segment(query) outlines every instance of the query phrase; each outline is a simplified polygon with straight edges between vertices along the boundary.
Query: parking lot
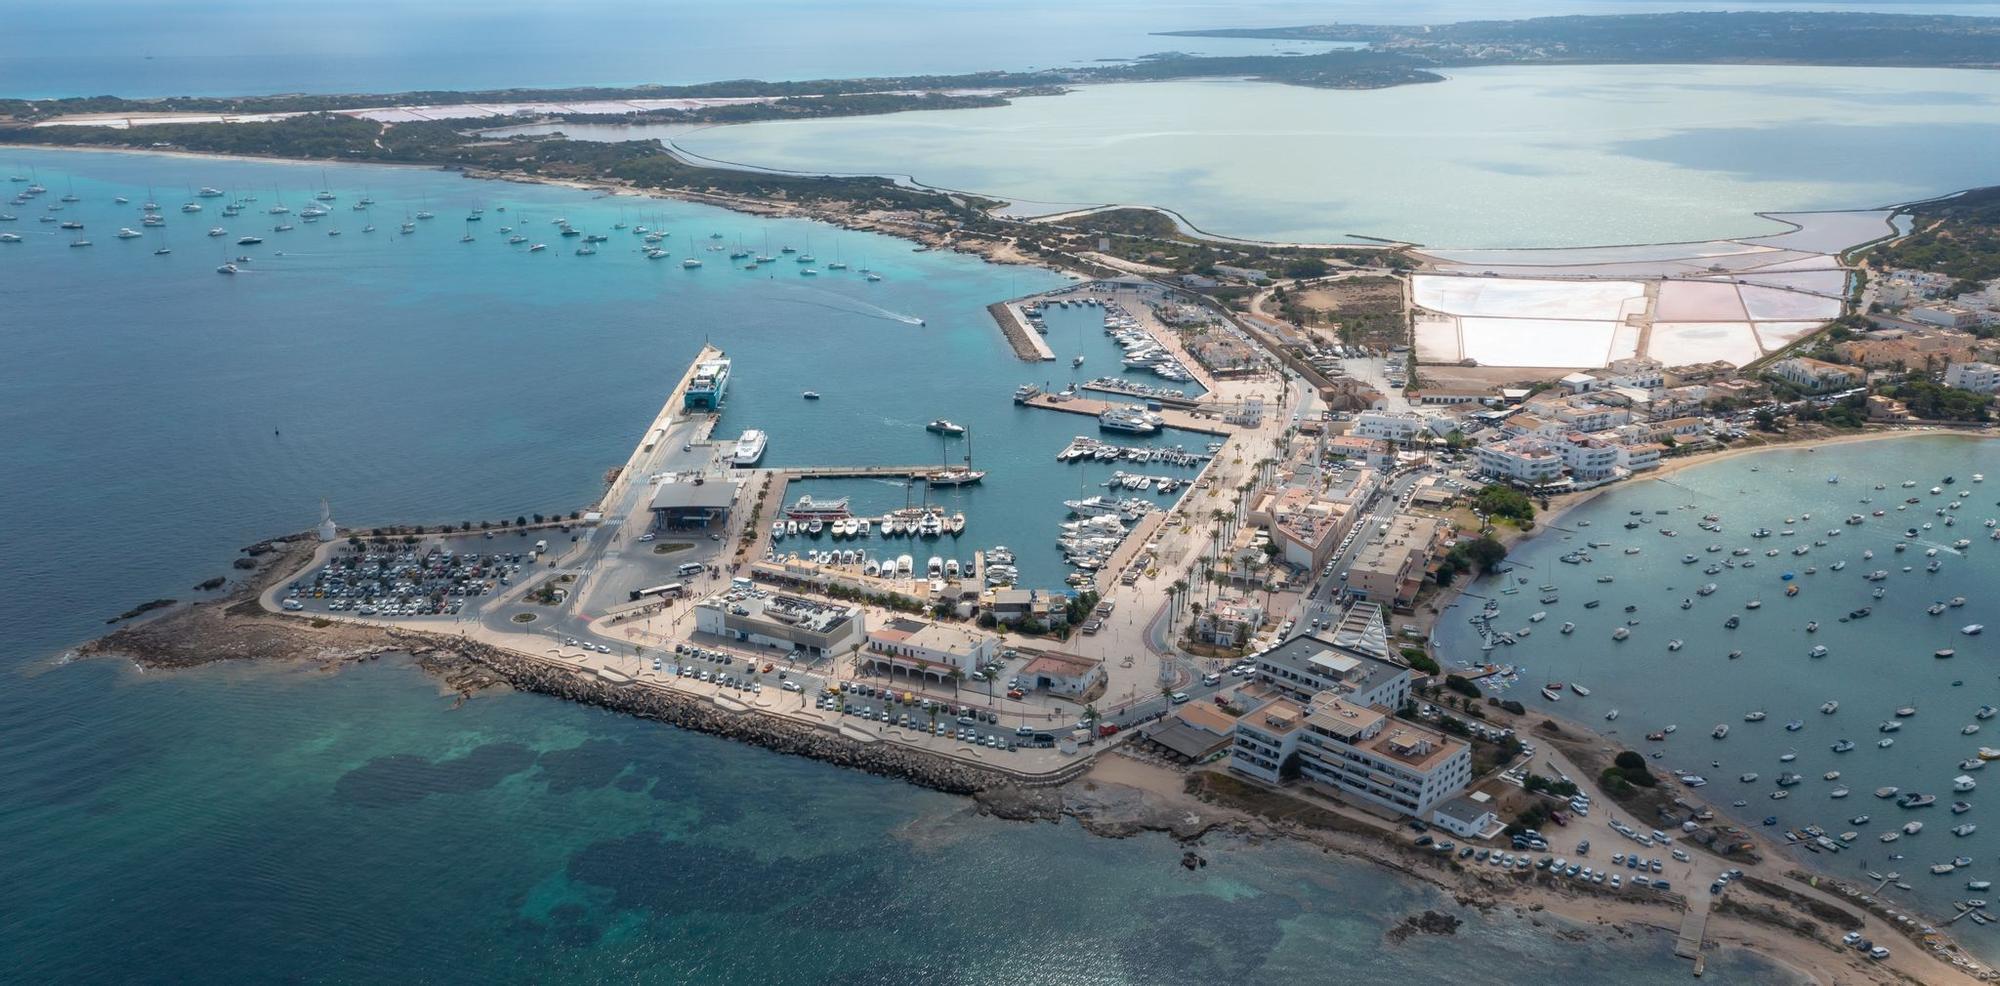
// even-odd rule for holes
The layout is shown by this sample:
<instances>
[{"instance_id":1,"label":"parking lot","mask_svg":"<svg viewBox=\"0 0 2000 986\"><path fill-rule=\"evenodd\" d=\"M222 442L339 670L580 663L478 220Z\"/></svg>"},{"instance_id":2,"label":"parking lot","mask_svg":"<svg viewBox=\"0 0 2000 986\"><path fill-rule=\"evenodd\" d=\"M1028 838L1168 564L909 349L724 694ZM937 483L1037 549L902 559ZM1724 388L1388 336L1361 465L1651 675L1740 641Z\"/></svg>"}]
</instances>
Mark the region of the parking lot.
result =
<instances>
[{"instance_id":1,"label":"parking lot","mask_svg":"<svg viewBox=\"0 0 2000 986\"><path fill-rule=\"evenodd\" d=\"M339 551L317 570L290 583L279 598L281 607L292 612L354 613L363 616L402 617L458 615L469 602L511 584L524 566L533 564L535 550L502 552L456 552L436 542L411 544L398 542L387 545L365 543L360 551Z\"/></svg>"}]
</instances>

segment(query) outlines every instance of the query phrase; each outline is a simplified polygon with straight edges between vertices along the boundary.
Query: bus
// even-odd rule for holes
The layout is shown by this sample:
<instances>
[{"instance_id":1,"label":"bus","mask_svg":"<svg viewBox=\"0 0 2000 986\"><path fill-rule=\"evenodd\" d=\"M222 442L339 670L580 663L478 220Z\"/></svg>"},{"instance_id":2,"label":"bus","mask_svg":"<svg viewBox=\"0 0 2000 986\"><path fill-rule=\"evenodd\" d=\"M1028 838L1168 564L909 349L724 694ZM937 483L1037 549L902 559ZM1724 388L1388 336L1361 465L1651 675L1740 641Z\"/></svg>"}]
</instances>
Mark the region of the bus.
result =
<instances>
[{"instance_id":1,"label":"bus","mask_svg":"<svg viewBox=\"0 0 2000 986\"><path fill-rule=\"evenodd\" d=\"M663 599L677 598L683 594L686 588L684 583L676 582L632 591L629 595L630 600L635 602L648 597L657 597Z\"/></svg>"}]
</instances>

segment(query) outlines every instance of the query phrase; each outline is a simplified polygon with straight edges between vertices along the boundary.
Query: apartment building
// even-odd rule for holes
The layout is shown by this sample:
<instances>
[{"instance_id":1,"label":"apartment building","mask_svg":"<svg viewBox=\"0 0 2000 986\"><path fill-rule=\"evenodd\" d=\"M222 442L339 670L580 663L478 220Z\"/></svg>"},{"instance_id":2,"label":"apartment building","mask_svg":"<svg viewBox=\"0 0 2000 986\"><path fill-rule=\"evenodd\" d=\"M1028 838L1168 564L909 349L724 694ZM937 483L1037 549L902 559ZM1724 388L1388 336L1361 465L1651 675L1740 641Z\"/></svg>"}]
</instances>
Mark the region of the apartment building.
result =
<instances>
[{"instance_id":1,"label":"apartment building","mask_svg":"<svg viewBox=\"0 0 2000 986\"><path fill-rule=\"evenodd\" d=\"M1276 698L1238 718L1229 762L1232 769L1274 784L1280 780L1286 764L1293 759L1299 780L1326 786L1343 797L1355 799L1401 814L1422 817L1459 794L1471 780L1470 746L1430 728L1393 717L1383 708L1358 705L1332 693L1322 693L1303 703L1284 697Z\"/></svg>"},{"instance_id":2,"label":"apartment building","mask_svg":"<svg viewBox=\"0 0 2000 986\"><path fill-rule=\"evenodd\" d=\"M1942 380L1948 386L1975 392L1991 394L2000 389L2000 366L1982 362L1954 362L1947 367Z\"/></svg>"}]
</instances>

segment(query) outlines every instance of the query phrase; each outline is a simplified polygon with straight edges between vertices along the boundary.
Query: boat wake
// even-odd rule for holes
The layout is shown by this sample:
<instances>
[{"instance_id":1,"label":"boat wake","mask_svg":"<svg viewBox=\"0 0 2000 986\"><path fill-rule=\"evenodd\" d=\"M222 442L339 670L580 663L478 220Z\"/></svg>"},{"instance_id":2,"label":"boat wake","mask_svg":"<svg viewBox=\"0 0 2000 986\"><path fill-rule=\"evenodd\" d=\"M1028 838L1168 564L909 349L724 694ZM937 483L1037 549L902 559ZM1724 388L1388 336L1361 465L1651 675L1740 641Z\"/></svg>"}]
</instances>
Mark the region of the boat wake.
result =
<instances>
[{"instance_id":1,"label":"boat wake","mask_svg":"<svg viewBox=\"0 0 2000 986\"><path fill-rule=\"evenodd\" d=\"M831 292L819 292L829 297L837 300L840 304L799 298L780 298L772 299L780 302L818 307L823 309L915 326L924 324L924 320L918 317L892 311L882 307Z\"/></svg>"}]
</instances>

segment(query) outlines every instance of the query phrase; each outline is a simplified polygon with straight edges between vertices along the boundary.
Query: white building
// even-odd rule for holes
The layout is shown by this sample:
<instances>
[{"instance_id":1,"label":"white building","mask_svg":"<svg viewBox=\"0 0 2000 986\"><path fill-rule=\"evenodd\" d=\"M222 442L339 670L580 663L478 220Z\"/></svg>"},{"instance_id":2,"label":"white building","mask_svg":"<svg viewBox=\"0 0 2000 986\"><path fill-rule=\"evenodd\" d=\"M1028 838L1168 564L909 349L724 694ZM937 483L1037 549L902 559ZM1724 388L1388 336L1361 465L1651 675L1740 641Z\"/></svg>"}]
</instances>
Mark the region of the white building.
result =
<instances>
[{"instance_id":1,"label":"white building","mask_svg":"<svg viewBox=\"0 0 2000 986\"><path fill-rule=\"evenodd\" d=\"M1993 393L2000 389L2000 366L1982 362L1949 363L1942 380L1947 386L1982 393Z\"/></svg>"},{"instance_id":2,"label":"white building","mask_svg":"<svg viewBox=\"0 0 2000 986\"><path fill-rule=\"evenodd\" d=\"M1565 435L1556 442L1563 463L1574 480L1582 482L1593 482L1614 478L1618 471L1618 462L1621 456L1618 445L1573 432Z\"/></svg>"},{"instance_id":3,"label":"white building","mask_svg":"<svg viewBox=\"0 0 2000 986\"><path fill-rule=\"evenodd\" d=\"M696 631L751 645L788 651L806 659L813 659L850 653L860 647L865 634L863 612L859 607L821 602L797 596L758 589L733 588L695 604Z\"/></svg>"},{"instance_id":4,"label":"white building","mask_svg":"<svg viewBox=\"0 0 2000 986\"><path fill-rule=\"evenodd\" d=\"M1948 328L1962 329L1975 327L1979 322L1977 314L1970 309L1953 304L1936 304L1909 308L1905 314L1911 321Z\"/></svg>"},{"instance_id":5,"label":"white building","mask_svg":"<svg viewBox=\"0 0 2000 986\"><path fill-rule=\"evenodd\" d=\"M1490 799L1482 793L1476 793L1455 797L1437 805L1433 810L1430 821L1439 828L1464 838L1481 838L1499 824Z\"/></svg>"},{"instance_id":6,"label":"white building","mask_svg":"<svg viewBox=\"0 0 2000 986\"><path fill-rule=\"evenodd\" d=\"M1495 479L1532 486L1553 482L1562 476L1563 460L1559 453L1546 442L1523 436L1498 443L1479 446L1477 450L1477 459L1480 473Z\"/></svg>"},{"instance_id":7,"label":"white building","mask_svg":"<svg viewBox=\"0 0 2000 986\"><path fill-rule=\"evenodd\" d=\"M1273 784L1283 777L1288 761L1294 765L1299 779L1325 786L1346 797L1365 801L1408 816L1427 817L1435 807L1459 794L1471 780L1470 746L1435 730L1391 716L1384 708L1359 706L1333 693L1322 693L1303 705L1289 698L1276 698L1238 718L1231 749L1230 768Z\"/></svg>"},{"instance_id":8,"label":"white building","mask_svg":"<svg viewBox=\"0 0 2000 986\"><path fill-rule=\"evenodd\" d=\"M1364 438L1383 440L1398 444L1408 444L1426 429L1426 417L1410 412L1365 411L1356 415L1349 434Z\"/></svg>"},{"instance_id":9,"label":"white building","mask_svg":"<svg viewBox=\"0 0 2000 986\"><path fill-rule=\"evenodd\" d=\"M981 666L993 660L997 650L996 639L965 626L937 623L909 617L894 617L883 626L868 630L861 659L875 669L891 676L900 674L943 681L968 677Z\"/></svg>"},{"instance_id":10,"label":"white building","mask_svg":"<svg viewBox=\"0 0 2000 986\"><path fill-rule=\"evenodd\" d=\"M1322 694L1341 696L1353 703L1399 709L1407 702L1415 675L1409 667L1309 634L1294 637L1255 656L1256 678L1282 694L1303 701Z\"/></svg>"},{"instance_id":11,"label":"white building","mask_svg":"<svg viewBox=\"0 0 2000 986\"><path fill-rule=\"evenodd\" d=\"M1864 378L1861 370L1806 357L1791 357L1777 362L1769 368L1772 374L1805 390L1811 391L1830 390L1859 383Z\"/></svg>"}]
</instances>

